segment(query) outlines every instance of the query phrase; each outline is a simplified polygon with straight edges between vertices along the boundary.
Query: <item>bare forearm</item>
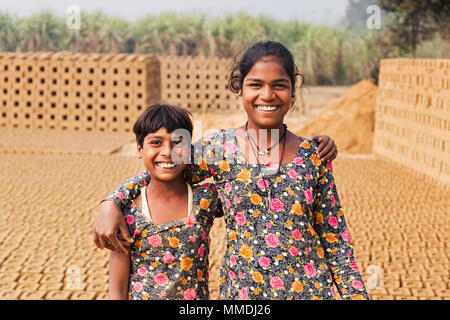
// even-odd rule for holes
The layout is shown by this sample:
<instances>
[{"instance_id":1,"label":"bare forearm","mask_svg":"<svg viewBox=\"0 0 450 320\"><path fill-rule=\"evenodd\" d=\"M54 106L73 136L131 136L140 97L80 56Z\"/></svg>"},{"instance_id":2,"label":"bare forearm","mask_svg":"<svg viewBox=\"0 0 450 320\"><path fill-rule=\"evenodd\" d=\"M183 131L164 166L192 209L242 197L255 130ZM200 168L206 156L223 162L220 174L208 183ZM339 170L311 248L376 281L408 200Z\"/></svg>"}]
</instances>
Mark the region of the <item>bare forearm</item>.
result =
<instances>
[{"instance_id":1,"label":"bare forearm","mask_svg":"<svg viewBox=\"0 0 450 320\"><path fill-rule=\"evenodd\" d=\"M128 300L128 285L130 265L130 255L129 253L125 255L120 253L114 252L110 252L109 275L109 300Z\"/></svg>"}]
</instances>

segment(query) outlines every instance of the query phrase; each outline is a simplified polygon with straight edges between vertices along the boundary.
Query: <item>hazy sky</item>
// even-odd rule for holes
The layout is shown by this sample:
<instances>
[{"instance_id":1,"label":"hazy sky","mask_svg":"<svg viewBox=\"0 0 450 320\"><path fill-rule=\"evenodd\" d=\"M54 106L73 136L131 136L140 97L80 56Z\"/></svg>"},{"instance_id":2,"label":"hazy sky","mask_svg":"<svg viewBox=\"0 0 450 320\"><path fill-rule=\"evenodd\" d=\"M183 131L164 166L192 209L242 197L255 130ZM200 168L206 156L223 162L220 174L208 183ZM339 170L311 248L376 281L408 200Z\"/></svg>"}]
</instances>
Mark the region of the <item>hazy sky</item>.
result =
<instances>
[{"instance_id":1,"label":"hazy sky","mask_svg":"<svg viewBox=\"0 0 450 320\"><path fill-rule=\"evenodd\" d=\"M131 21L148 14L158 14L162 12L191 13L203 13L210 17L219 16L228 13L243 11L253 15L264 14L280 20L296 19L302 22L320 22L335 25L344 15L348 0L229 0L223 1L209 0L88 0L0 0L0 9L22 17L47 9L58 15L66 15L67 8L72 5L77 5L83 12L89 12L100 10L107 15L121 17Z\"/></svg>"}]
</instances>

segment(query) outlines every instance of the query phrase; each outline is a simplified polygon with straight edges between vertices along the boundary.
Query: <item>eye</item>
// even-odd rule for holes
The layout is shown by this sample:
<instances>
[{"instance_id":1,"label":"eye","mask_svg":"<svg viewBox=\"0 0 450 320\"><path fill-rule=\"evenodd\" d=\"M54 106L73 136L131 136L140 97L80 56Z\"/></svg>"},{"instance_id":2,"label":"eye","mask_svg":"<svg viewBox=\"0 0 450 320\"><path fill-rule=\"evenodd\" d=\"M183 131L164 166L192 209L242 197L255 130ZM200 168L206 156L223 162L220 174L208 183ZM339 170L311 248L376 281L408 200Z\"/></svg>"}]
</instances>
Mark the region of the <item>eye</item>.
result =
<instances>
[{"instance_id":1,"label":"eye","mask_svg":"<svg viewBox=\"0 0 450 320\"><path fill-rule=\"evenodd\" d=\"M283 89L289 87L287 85L279 83L280 84L275 84L274 87L276 88Z\"/></svg>"},{"instance_id":2,"label":"eye","mask_svg":"<svg viewBox=\"0 0 450 320\"><path fill-rule=\"evenodd\" d=\"M159 140L153 140L149 141L149 144L154 145L160 145L161 143L161 141Z\"/></svg>"}]
</instances>

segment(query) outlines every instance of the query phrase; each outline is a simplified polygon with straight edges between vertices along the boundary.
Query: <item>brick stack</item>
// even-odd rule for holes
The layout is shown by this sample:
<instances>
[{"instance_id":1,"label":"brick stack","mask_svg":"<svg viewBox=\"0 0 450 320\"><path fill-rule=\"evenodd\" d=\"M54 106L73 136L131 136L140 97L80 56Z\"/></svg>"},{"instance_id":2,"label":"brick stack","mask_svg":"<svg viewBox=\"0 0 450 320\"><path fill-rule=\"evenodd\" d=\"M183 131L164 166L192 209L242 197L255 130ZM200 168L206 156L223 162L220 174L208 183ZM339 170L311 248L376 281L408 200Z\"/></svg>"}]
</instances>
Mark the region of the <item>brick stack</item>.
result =
<instances>
[{"instance_id":1,"label":"brick stack","mask_svg":"<svg viewBox=\"0 0 450 320\"><path fill-rule=\"evenodd\" d=\"M160 57L161 67L161 99L166 102L171 103L185 107L194 112L199 111L227 111L240 110L242 103L240 97L228 90L228 81L232 67L232 59L215 58L193 57L167 57ZM296 110L302 113L306 112L305 106L303 102L301 89L297 89L295 104Z\"/></svg>"},{"instance_id":2,"label":"brick stack","mask_svg":"<svg viewBox=\"0 0 450 320\"><path fill-rule=\"evenodd\" d=\"M42 128L79 130L130 131L135 120L144 108L160 98L159 60L154 55L98 54L74 54L66 52L50 53L0 54L1 79L0 84L0 101L1 107L0 126L24 128Z\"/></svg>"},{"instance_id":3,"label":"brick stack","mask_svg":"<svg viewBox=\"0 0 450 320\"><path fill-rule=\"evenodd\" d=\"M382 59L380 65L379 87L377 96L376 124L373 151L380 157L409 168L420 174L424 177L440 184L446 188L450 188L450 82L449 78L450 66L450 60L430 59Z\"/></svg>"}]
</instances>

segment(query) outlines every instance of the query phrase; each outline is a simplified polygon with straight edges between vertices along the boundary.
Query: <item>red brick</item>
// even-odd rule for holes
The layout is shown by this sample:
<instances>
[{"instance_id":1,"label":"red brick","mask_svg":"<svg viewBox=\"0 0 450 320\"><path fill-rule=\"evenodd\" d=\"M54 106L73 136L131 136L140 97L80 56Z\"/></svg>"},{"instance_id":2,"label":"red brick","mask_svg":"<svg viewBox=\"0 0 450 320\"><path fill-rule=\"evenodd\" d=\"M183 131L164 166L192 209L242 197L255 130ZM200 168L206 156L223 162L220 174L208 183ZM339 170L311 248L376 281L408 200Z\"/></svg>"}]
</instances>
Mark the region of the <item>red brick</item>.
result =
<instances>
[{"instance_id":1,"label":"red brick","mask_svg":"<svg viewBox=\"0 0 450 320\"><path fill-rule=\"evenodd\" d=\"M410 289L403 287L401 288L389 288L387 289L390 295L392 295L397 296L395 295L402 296L407 296L412 295Z\"/></svg>"},{"instance_id":2,"label":"red brick","mask_svg":"<svg viewBox=\"0 0 450 320\"><path fill-rule=\"evenodd\" d=\"M427 288L419 289L413 288L415 289L411 289L412 292L414 296L419 297L433 297L437 296L433 289Z\"/></svg>"}]
</instances>

